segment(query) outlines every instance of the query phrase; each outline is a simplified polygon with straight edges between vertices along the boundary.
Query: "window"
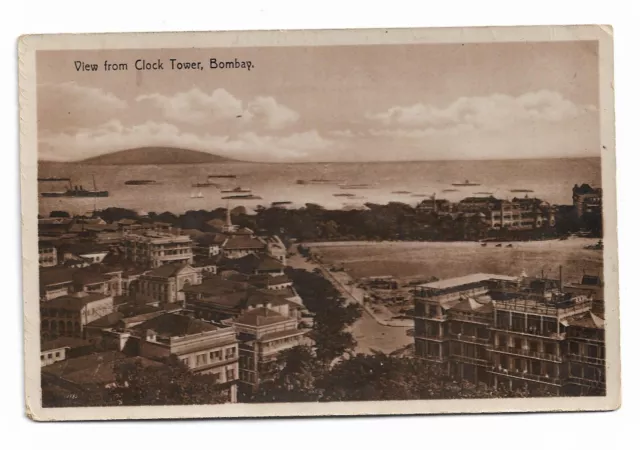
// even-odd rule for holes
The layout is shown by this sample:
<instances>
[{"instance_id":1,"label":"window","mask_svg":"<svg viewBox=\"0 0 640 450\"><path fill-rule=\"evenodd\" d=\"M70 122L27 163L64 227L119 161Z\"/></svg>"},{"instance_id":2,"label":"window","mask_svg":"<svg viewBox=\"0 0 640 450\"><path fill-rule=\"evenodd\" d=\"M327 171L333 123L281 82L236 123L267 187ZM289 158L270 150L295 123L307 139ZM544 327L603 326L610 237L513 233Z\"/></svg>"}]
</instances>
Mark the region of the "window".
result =
<instances>
[{"instance_id":1,"label":"window","mask_svg":"<svg viewBox=\"0 0 640 450\"><path fill-rule=\"evenodd\" d=\"M45 358L45 356L43 355L41 355L41 360L42 362Z\"/></svg>"},{"instance_id":2,"label":"window","mask_svg":"<svg viewBox=\"0 0 640 450\"><path fill-rule=\"evenodd\" d=\"M569 347L569 349L570 353L577 354L579 354L579 344L576 342L570 342Z\"/></svg>"},{"instance_id":3,"label":"window","mask_svg":"<svg viewBox=\"0 0 640 450\"><path fill-rule=\"evenodd\" d=\"M234 380L235 378L235 370L233 369L228 369L226 373L226 375L227 381Z\"/></svg>"},{"instance_id":4,"label":"window","mask_svg":"<svg viewBox=\"0 0 640 450\"><path fill-rule=\"evenodd\" d=\"M544 352L548 354L555 354L555 344L551 343L546 343L544 346Z\"/></svg>"},{"instance_id":5,"label":"window","mask_svg":"<svg viewBox=\"0 0 640 450\"><path fill-rule=\"evenodd\" d=\"M60 352L56 352L55 354L56 358L60 357Z\"/></svg>"},{"instance_id":6,"label":"window","mask_svg":"<svg viewBox=\"0 0 640 450\"><path fill-rule=\"evenodd\" d=\"M226 359L234 358L236 355L236 349L237 348L233 347L225 350L225 355Z\"/></svg>"},{"instance_id":7,"label":"window","mask_svg":"<svg viewBox=\"0 0 640 450\"><path fill-rule=\"evenodd\" d=\"M48 359L52 359L52 355L53 356L50 352L47 356Z\"/></svg>"},{"instance_id":8,"label":"window","mask_svg":"<svg viewBox=\"0 0 640 450\"><path fill-rule=\"evenodd\" d=\"M201 354L196 356L196 366L200 366L206 364L206 354Z\"/></svg>"}]
</instances>

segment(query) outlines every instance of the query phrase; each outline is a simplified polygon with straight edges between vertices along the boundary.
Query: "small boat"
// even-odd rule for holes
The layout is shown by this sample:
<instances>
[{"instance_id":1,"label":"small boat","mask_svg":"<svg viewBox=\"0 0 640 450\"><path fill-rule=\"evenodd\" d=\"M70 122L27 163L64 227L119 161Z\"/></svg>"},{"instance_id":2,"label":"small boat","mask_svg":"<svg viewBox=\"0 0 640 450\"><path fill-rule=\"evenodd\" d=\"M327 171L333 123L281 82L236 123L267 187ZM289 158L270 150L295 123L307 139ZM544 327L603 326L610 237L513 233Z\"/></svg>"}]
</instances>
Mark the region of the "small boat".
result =
<instances>
[{"instance_id":1,"label":"small boat","mask_svg":"<svg viewBox=\"0 0 640 450\"><path fill-rule=\"evenodd\" d=\"M40 182L47 182L66 181L70 181L70 179L68 178L49 177L48 177L44 178L38 178L37 181Z\"/></svg>"},{"instance_id":2,"label":"small boat","mask_svg":"<svg viewBox=\"0 0 640 450\"><path fill-rule=\"evenodd\" d=\"M568 236L562 236L558 239L562 241L563 240L568 240Z\"/></svg>"},{"instance_id":3,"label":"small boat","mask_svg":"<svg viewBox=\"0 0 640 450\"><path fill-rule=\"evenodd\" d=\"M445 189L441 191L444 193L453 192L457 192L460 190L456 189Z\"/></svg>"},{"instance_id":4,"label":"small boat","mask_svg":"<svg viewBox=\"0 0 640 450\"><path fill-rule=\"evenodd\" d=\"M392 191L392 194L408 194L412 193L409 191L402 190L398 191Z\"/></svg>"},{"instance_id":5,"label":"small boat","mask_svg":"<svg viewBox=\"0 0 640 450\"><path fill-rule=\"evenodd\" d=\"M423 198L429 196L426 194L412 194L411 197L418 197Z\"/></svg>"},{"instance_id":6,"label":"small boat","mask_svg":"<svg viewBox=\"0 0 640 450\"><path fill-rule=\"evenodd\" d=\"M355 195L356 194L346 193L335 193L337 194L333 194L333 196L338 197L354 197Z\"/></svg>"},{"instance_id":7,"label":"small boat","mask_svg":"<svg viewBox=\"0 0 640 450\"><path fill-rule=\"evenodd\" d=\"M219 186L218 184L209 182L197 182L192 184L192 187L214 187L218 188Z\"/></svg>"},{"instance_id":8,"label":"small boat","mask_svg":"<svg viewBox=\"0 0 640 450\"><path fill-rule=\"evenodd\" d=\"M509 248L513 248L513 245L511 244L509 244L505 247Z\"/></svg>"},{"instance_id":9,"label":"small boat","mask_svg":"<svg viewBox=\"0 0 640 450\"><path fill-rule=\"evenodd\" d=\"M315 178L317 179L305 180L300 179L295 182L298 184L304 185L309 184L339 184L345 182L341 180L335 180L320 178Z\"/></svg>"},{"instance_id":10,"label":"small boat","mask_svg":"<svg viewBox=\"0 0 640 450\"><path fill-rule=\"evenodd\" d=\"M251 194L246 194L248 195L236 195L226 196L222 197L222 199L226 199L245 200L260 200L263 198L262 197Z\"/></svg>"},{"instance_id":11,"label":"small boat","mask_svg":"<svg viewBox=\"0 0 640 450\"><path fill-rule=\"evenodd\" d=\"M482 247L486 247L487 245L487 243L482 243L481 245Z\"/></svg>"},{"instance_id":12,"label":"small boat","mask_svg":"<svg viewBox=\"0 0 640 450\"><path fill-rule=\"evenodd\" d=\"M472 194L477 195L493 195L493 193L491 192L475 192Z\"/></svg>"},{"instance_id":13,"label":"small boat","mask_svg":"<svg viewBox=\"0 0 640 450\"><path fill-rule=\"evenodd\" d=\"M208 175L208 178L229 178L233 179L237 178L237 176L232 174L223 174L219 175Z\"/></svg>"},{"instance_id":14,"label":"small boat","mask_svg":"<svg viewBox=\"0 0 640 450\"><path fill-rule=\"evenodd\" d=\"M124 185L155 185L162 184L154 180L139 179L141 180L129 180L125 181Z\"/></svg>"},{"instance_id":15,"label":"small boat","mask_svg":"<svg viewBox=\"0 0 640 450\"><path fill-rule=\"evenodd\" d=\"M278 201L270 203L272 204L270 205L274 206L282 206L292 204L292 202L290 201Z\"/></svg>"},{"instance_id":16,"label":"small boat","mask_svg":"<svg viewBox=\"0 0 640 450\"><path fill-rule=\"evenodd\" d=\"M502 244L497 244L496 247L502 247Z\"/></svg>"},{"instance_id":17,"label":"small boat","mask_svg":"<svg viewBox=\"0 0 640 450\"><path fill-rule=\"evenodd\" d=\"M343 185L339 186L341 190L342 189L367 189L371 188L371 185L367 184L351 184L349 185Z\"/></svg>"},{"instance_id":18,"label":"small boat","mask_svg":"<svg viewBox=\"0 0 640 450\"><path fill-rule=\"evenodd\" d=\"M198 193L194 194L191 195L191 198L195 199L204 198L204 196L202 192L200 190Z\"/></svg>"},{"instance_id":19,"label":"small boat","mask_svg":"<svg viewBox=\"0 0 640 450\"><path fill-rule=\"evenodd\" d=\"M226 189L220 191L223 193L250 193L253 191L250 189L246 189L241 187L237 187L232 189Z\"/></svg>"},{"instance_id":20,"label":"small boat","mask_svg":"<svg viewBox=\"0 0 640 450\"><path fill-rule=\"evenodd\" d=\"M452 183L452 186L480 186L480 183L472 182L468 181L470 180L465 180L464 182Z\"/></svg>"},{"instance_id":21,"label":"small boat","mask_svg":"<svg viewBox=\"0 0 640 450\"><path fill-rule=\"evenodd\" d=\"M535 191L528 189L511 189L510 192L513 193L532 193Z\"/></svg>"}]
</instances>

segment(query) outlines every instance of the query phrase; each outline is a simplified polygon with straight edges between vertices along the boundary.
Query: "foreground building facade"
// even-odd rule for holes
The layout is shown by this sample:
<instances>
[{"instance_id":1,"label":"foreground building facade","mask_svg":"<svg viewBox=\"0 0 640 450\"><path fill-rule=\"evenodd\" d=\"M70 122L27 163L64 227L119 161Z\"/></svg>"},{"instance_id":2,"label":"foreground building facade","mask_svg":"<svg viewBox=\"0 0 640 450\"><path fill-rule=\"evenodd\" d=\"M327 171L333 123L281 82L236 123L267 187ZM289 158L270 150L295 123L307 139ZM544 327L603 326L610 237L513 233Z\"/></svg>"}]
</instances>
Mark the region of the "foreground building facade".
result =
<instances>
[{"instance_id":1,"label":"foreground building facade","mask_svg":"<svg viewBox=\"0 0 640 450\"><path fill-rule=\"evenodd\" d=\"M586 292L579 293L565 292L563 280L536 279L487 274L474 274L467 276L418 286L415 292L415 347L417 356L433 363L440 364L448 374L476 383L482 382L494 387L505 386L513 390L526 388L532 391L577 395L600 395L605 393L604 320L592 313L592 295Z\"/></svg>"}]
</instances>

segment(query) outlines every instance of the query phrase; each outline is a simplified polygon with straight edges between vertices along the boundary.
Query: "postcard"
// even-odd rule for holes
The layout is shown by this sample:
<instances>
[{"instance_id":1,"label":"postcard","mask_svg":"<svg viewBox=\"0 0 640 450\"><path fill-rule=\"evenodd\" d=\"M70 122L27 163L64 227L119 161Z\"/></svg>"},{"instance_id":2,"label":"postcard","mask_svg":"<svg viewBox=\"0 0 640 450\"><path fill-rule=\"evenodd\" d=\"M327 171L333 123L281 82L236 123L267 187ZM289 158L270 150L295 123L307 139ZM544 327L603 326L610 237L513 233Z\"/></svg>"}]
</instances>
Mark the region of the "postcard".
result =
<instances>
[{"instance_id":1,"label":"postcard","mask_svg":"<svg viewBox=\"0 0 640 450\"><path fill-rule=\"evenodd\" d=\"M36 421L124 419L383 415L457 413L613 410L620 406L620 379L612 28L595 25L475 28L209 32L24 36L19 40L26 414Z\"/></svg>"}]
</instances>

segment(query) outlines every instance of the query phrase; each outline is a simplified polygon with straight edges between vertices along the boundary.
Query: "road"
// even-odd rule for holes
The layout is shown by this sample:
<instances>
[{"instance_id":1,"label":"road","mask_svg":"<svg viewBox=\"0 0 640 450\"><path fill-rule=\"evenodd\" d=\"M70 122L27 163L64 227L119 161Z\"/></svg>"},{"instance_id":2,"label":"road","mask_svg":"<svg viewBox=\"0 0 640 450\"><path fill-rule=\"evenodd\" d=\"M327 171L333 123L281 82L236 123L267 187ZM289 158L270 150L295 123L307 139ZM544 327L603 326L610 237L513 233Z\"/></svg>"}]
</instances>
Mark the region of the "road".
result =
<instances>
[{"instance_id":1,"label":"road","mask_svg":"<svg viewBox=\"0 0 640 450\"><path fill-rule=\"evenodd\" d=\"M374 350L388 353L413 343L413 338L406 335L408 327L397 327L382 325L368 312L364 311L361 317L350 329L357 343L356 351L360 353L370 353ZM296 253L288 258L288 264L294 268L312 271L316 268L320 269L325 277L341 292L347 301L362 304L364 296L364 290L348 284L351 279L348 274L341 272L330 272L320 265L310 261Z\"/></svg>"}]
</instances>

